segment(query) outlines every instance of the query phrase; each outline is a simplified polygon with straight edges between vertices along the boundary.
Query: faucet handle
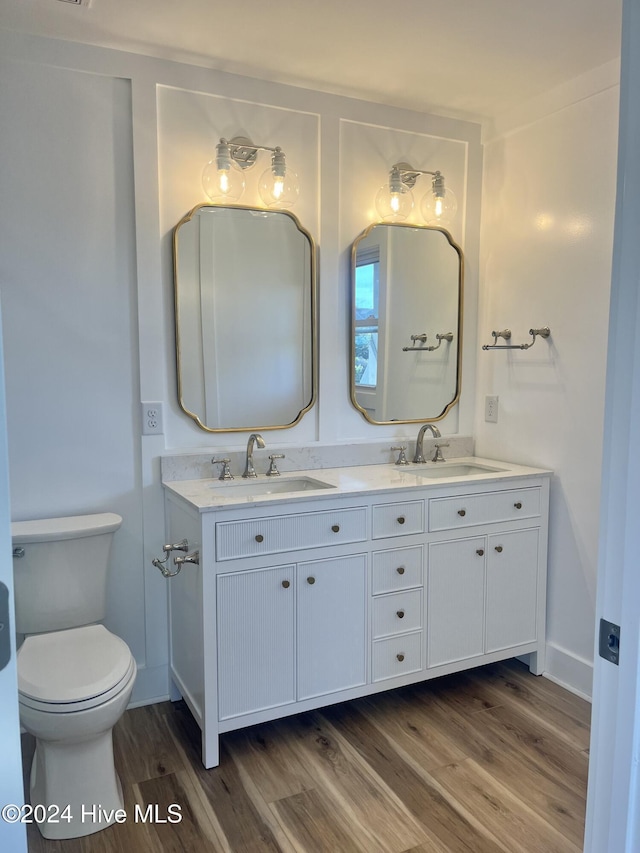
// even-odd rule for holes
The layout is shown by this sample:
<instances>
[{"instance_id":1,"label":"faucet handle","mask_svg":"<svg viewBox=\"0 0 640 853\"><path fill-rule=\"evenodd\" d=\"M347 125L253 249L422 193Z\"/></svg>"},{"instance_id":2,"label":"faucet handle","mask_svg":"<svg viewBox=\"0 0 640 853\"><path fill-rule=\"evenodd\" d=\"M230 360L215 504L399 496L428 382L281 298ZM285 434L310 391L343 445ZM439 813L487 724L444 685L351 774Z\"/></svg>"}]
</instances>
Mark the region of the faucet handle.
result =
<instances>
[{"instance_id":1,"label":"faucet handle","mask_svg":"<svg viewBox=\"0 0 640 853\"><path fill-rule=\"evenodd\" d=\"M285 454L269 454L270 466L267 472L266 476L279 476L280 473L276 465L276 460L285 458Z\"/></svg>"},{"instance_id":2,"label":"faucet handle","mask_svg":"<svg viewBox=\"0 0 640 853\"><path fill-rule=\"evenodd\" d=\"M216 459L214 456L211 460L211 464L218 464L222 465L221 472L219 478L221 480L230 480L234 479L233 475L231 474L229 464L231 459L229 458Z\"/></svg>"},{"instance_id":3,"label":"faucet handle","mask_svg":"<svg viewBox=\"0 0 640 853\"><path fill-rule=\"evenodd\" d=\"M437 443L434 445L435 449L434 457L433 455L431 462L446 462L442 454L441 448L445 447L449 447L451 445L448 443Z\"/></svg>"},{"instance_id":4,"label":"faucet handle","mask_svg":"<svg viewBox=\"0 0 640 853\"><path fill-rule=\"evenodd\" d=\"M399 455L395 464L404 466L410 464L407 459L405 453L406 445L401 446L392 446L390 449L393 451L399 451Z\"/></svg>"}]
</instances>

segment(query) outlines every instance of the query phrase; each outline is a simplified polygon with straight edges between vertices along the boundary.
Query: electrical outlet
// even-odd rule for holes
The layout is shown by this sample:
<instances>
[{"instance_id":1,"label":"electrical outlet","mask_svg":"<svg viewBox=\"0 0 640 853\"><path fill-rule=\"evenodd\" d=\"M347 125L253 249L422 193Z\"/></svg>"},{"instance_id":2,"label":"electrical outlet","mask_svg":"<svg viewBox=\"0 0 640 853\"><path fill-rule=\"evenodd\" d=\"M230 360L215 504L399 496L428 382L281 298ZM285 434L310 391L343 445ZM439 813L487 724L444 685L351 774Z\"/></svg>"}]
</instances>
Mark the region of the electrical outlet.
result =
<instances>
[{"instance_id":1,"label":"electrical outlet","mask_svg":"<svg viewBox=\"0 0 640 853\"><path fill-rule=\"evenodd\" d=\"M498 423L498 402L499 400L498 396L485 396L485 422Z\"/></svg>"},{"instance_id":2,"label":"electrical outlet","mask_svg":"<svg viewBox=\"0 0 640 853\"><path fill-rule=\"evenodd\" d=\"M141 402L142 416L142 435L158 435L163 434L163 411L161 402Z\"/></svg>"}]
</instances>

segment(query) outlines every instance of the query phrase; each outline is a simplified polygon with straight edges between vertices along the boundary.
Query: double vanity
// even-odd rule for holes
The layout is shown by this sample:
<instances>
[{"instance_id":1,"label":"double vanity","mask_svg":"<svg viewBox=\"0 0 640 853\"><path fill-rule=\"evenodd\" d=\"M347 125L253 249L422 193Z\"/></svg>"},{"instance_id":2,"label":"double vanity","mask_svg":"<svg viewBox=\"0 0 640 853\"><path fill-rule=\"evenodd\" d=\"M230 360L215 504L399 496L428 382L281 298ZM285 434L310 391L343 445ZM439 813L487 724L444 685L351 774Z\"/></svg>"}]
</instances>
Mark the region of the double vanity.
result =
<instances>
[{"instance_id":1,"label":"double vanity","mask_svg":"<svg viewBox=\"0 0 640 853\"><path fill-rule=\"evenodd\" d=\"M300 470L278 476L273 454L268 476L255 477L252 454L260 435L252 432L247 448L244 479L230 479L230 458L216 459L222 479L210 479L210 464L201 480L164 476L167 537L163 558L153 561L170 583L170 670L175 692L183 695L202 731L203 765L217 766L219 733L518 655L528 655L531 670L541 674L544 660L549 471L460 456L444 462L439 444L430 463L408 464L402 447L397 463ZM290 212L199 203L174 228L174 262L177 387L181 409L205 432L224 433L292 427L314 405L318 391L316 251L313 239ZM463 254L446 229L389 222L370 225L352 243L349 363L351 402L369 424L422 424L413 462L421 463L425 429L441 437L433 422L441 420L460 399L462 354ZM286 465L304 469L304 456L297 447Z\"/></svg>"},{"instance_id":2,"label":"double vanity","mask_svg":"<svg viewBox=\"0 0 640 853\"><path fill-rule=\"evenodd\" d=\"M170 582L170 673L175 688L184 698L202 731L202 760L206 768L217 766L219 733L519 655L528 655L531 672L542 673L544 662L548 505L550 472L491 460L458 458L448 462L405 466L384 464L303 471L249 481L206 479L164 482L167 532L171 544L187 539L188 558Z\"/></svg>"}]
</instances>

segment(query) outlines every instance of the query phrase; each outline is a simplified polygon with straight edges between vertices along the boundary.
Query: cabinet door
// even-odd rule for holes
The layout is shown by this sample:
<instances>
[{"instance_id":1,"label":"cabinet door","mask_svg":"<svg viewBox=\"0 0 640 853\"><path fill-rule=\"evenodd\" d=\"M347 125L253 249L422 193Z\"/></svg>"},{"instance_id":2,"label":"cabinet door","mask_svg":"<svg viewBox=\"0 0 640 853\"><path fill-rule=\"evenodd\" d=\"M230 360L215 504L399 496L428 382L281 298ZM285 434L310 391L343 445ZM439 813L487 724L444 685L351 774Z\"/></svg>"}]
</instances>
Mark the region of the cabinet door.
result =
<instances>
[{"instance_id":1,"label":"cabinet door","mask_svg":"<svg viewBox=\"0 0 640 853\"><path fill-rule=\"evenodd\" d=\"M539 530L537 528L500 534L493 534L488 537L486 613L486 628L485 649L490 652L536 641Z\"/></svg>"},{"instance_id":2,"label":"cabinet door","mask_svg":"<svg viewBox=\"0 0 640 853\"><path fill-rule=\"evenodd\" d=\"M223 719L295 702L295 633L294 629L295 593L295 565L288 565L264 570L240 572L218 576L217 584L219 716Z\"/></svg>"},{"instance_id":3,"label":"cabinet door","mask_svg":"<svg viewBox=\"0 0 640 853\"><path fill-rule=\"evenodd\" d=\"M297 587L298 609L297 615L298 683L298 699L301 700L364 684L366 680L365 650L366 646L366 555L362 554L341 558L307 562L298 564Z\"/></svg>"},{"instance_id":4,"label":"cabinet door","mask_svg":"<svg viewBox=\"0 0 640 853\"><path fill-rule=\"evenodd\" d=\"M481 655L484 649L484 596L486 549L486 538L484 536L431 544L429 548L427 603L427 654L428 668Z\"/></svg>"}]
</instances>

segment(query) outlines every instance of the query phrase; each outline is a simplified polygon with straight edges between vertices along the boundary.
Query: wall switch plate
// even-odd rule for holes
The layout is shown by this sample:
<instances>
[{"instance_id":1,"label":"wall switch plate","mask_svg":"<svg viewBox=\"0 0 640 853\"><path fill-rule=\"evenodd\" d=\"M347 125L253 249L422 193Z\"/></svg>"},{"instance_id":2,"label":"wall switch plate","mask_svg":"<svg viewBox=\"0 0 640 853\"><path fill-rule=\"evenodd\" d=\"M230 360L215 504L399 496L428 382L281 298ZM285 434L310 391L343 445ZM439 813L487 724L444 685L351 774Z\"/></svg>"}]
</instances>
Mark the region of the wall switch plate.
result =
<instances>
[{"instance_id":1,"label":"wall switch plate","mask_svg":"<svg viewBox=\"0 0 640 853\"><path fill-rule=\"evenodd\" d=\"M485 396L485 422L498 423L498 406L499 396Z\"/></svg>"},{"instance_id":2,"label":"wall switch plate","mask_svg":"<svg viewBox=\"0 0 640 853\"><path fill-rule=\"evenodd\" d=\"M161 402L141 402L142 418L142 435L158 435L163 434L163 411Z\"/></svg>"}]
</instances>

